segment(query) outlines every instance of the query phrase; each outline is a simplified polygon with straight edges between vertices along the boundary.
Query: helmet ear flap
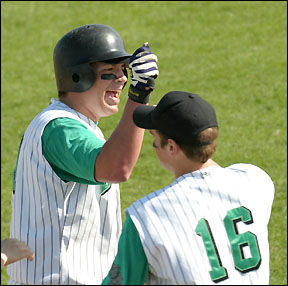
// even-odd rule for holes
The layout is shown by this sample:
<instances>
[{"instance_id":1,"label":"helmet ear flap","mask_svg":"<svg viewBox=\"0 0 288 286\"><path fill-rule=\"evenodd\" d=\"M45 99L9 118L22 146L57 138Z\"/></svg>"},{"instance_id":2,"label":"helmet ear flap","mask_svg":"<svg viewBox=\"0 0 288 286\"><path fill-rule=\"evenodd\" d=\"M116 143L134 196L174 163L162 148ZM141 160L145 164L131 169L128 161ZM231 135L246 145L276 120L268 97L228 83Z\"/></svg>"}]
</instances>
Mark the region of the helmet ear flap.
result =
<instances>
[{"instance_id":1,"label":"helmet ear flap","mask_svg":"<svg viewBox=\"0 0 288 286\"><path fill-rule=\"evenodd\" d=\"M65 73L63 69L62 72L61 76L57 76L57 82L58 90L60 91L67 92L69 91L74 92L81 92L86 91L92 87L96 80L96 72L90 65L85 63L85 64L78 65L65 70ZM69 88L67 91L67 87L69 87Z\"/></svg>"}]
</instances>

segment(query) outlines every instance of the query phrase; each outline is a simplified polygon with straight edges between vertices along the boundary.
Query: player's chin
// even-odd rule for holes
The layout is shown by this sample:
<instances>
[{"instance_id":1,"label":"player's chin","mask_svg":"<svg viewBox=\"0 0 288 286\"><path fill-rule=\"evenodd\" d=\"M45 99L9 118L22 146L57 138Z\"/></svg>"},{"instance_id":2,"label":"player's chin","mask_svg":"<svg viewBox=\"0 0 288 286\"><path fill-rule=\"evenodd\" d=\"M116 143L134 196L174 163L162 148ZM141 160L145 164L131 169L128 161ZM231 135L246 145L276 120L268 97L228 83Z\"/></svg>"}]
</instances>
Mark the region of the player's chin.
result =
<instances>
[{"instance_id":1,"label":"player's chin","mask_svg":"<svg viewBox=\"0 0 288 286\"><path fill-rule=\"evenodd\" d=\"M106 101L106 110L108 114L109 112L109 115L112 115L118 112L119 110L119 102L118 104L112 103L114 104L108 103Z\"/></svg>"}]
</instances>

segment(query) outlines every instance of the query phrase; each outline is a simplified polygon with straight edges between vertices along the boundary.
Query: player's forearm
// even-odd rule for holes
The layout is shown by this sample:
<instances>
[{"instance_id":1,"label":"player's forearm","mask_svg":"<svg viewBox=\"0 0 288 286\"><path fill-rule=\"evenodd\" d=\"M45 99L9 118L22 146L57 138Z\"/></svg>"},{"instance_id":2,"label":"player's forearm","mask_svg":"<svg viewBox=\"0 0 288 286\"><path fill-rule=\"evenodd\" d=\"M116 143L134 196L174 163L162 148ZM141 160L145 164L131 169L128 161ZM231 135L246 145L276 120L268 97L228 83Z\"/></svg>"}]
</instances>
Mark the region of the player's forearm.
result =
<instances>
[{"instance_id":1,"label":"player's forearm","mask_svg":"<svg viewBox=\"0 0 288 286\"><path fill-rule=\"evenodd\" d=\"M144 135L144 129L141 129L135 126L132 118L133 112L140 104L128 99L121 120L109 139L107 141L102 148L96 160L95 169L95 176L96 180L114 183L119 183L128 180L136 163L140 153Z\"/></svg>"}]
</instances>

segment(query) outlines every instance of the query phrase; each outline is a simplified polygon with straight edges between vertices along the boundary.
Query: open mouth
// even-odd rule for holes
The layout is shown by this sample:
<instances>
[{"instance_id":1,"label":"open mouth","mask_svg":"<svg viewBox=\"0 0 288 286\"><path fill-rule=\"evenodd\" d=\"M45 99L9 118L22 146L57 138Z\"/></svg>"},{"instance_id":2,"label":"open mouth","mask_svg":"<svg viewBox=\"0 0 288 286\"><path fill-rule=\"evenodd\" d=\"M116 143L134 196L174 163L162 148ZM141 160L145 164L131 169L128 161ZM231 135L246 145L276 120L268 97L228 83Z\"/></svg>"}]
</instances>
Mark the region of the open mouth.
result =
<instances>
[{"instance_id":1,"label":"open mouth","mask_svg":"<svg viewBox=\"0 0 288 286\"><path fill-rule=\"evenodd\" d=\"M109 102L116 104L118 104L120 101L120 91L116 90L107 90L106 93L107 99L108 97Z\"/></svg>"}]
</instances>

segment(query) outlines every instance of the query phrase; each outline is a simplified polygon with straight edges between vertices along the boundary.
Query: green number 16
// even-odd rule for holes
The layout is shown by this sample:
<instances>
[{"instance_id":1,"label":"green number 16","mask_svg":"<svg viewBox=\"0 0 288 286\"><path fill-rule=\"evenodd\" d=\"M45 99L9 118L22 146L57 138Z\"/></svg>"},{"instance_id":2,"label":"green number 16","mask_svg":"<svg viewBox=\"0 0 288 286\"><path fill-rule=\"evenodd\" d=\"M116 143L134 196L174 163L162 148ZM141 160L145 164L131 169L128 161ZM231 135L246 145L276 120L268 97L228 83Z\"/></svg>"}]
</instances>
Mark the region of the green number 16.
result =
<instances>
[{"instance_id":1,"label":"green number 16","mask_svg":"<svg viewBox=\"0 0 288 286\"><path fill-rule=\"evenodd\" d=\"M259 249L257 238L252 232L246 232L239 235L237 228L236 223L240 221L244 222L246 224L250 224L254 222L250 210L242 206L241 207L232 209L228 211L224 219L224 224L227 235L231 245L233 259L235 268L240 272L245 273L259 268L261 261L261 255ZM216 283L224 280L228 278L228 274L226 268L222 266L221 260L212 234L208 221L203 218L199 220L196 229L196 233L201 236L205 247L212 270L209 273L212 281ZM251 257L245 258L243 253L243 249L246 245L250 248Z\"/></svg>"}]
</instances>

